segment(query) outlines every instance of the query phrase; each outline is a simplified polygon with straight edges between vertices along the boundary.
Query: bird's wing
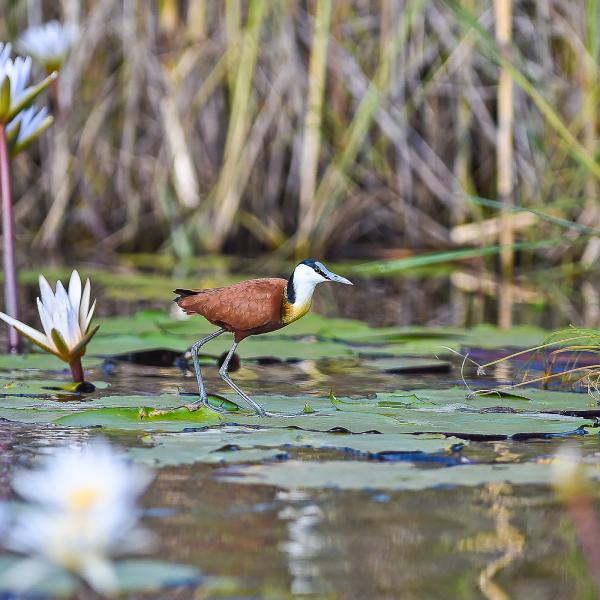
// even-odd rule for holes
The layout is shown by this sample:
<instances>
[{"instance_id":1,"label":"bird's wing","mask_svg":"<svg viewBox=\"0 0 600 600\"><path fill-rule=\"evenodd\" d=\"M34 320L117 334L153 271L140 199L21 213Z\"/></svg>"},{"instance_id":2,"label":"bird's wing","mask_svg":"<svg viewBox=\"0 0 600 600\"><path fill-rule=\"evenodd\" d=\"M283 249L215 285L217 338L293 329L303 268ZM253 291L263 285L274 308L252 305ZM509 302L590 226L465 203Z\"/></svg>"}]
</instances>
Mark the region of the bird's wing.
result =
<instances>
[{"instance_id":1,"label":"bird's wing","mask_svg":"<svg viewBox=\"0 0 600 600\"><path fill-rule=\"evenodd\" d=\"M226 325L233 329L246 330L264 326L279 319L283 295L287 283L285 279L270 278L249 280L223 288L202 291L195 295L181 298L178 302L179 306L189 314L200 314L212 322Z\"/></svg>"}]
</instances>

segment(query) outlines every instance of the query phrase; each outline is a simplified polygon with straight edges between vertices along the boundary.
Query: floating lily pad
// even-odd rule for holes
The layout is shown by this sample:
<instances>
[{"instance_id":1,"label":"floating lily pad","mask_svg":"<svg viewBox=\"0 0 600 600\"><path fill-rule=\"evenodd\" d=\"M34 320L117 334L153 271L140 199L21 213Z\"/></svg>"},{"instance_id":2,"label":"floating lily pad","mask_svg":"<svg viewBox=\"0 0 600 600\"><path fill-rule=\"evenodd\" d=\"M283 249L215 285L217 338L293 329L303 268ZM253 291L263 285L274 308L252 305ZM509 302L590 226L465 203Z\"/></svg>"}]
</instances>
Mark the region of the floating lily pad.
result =
<instances>
[{"instance_id":1,"label":"floating lily pad","mask_svg":"<svg viewBox=\"0 0 600 600\"><path fill-rule=\"evenodd\" d=\"M239 467L235 474L226 472L219 476L219 480L245 484L255 484L275 486L289 489L330 487L349 490L380 489L385 490L422 490L430 488L456 486L475 486L496 482L509 482L515 484L548 484L551 480L551 465L534 462L521 463L471 464L457 466L422 469L406 462L386 464L356 461L325 461L319 462L290 460L282 464L270 464ZM600 480L600 469L597 465L586 467L586 473L591 479Z\"/></svg>"},{"instance_id":2,"label":"floating lily pad","mask_svg":"<svg viewBox=\"0 0 600 600\"><path fill-rule=\"evenodd\" d=\"M320 398L274 396L256 397L259 403L275 416L259 417L245 410L220 414L207 410L193 411L183 408L165 415L152 415L153 410L176 407L187 403L195 397L164 394L159 396L118 396L92 397L86 402L60 402L46 398L0 398L0 417L21 422L50 423L74 426L100 426L123 429L177 431L189 427L199 427L221 423L278 428L294 427L308 431L344 431L354 433L442 433L467 439L519 437L537 437L552 434L565 434L581 431L583 427L592 426L595 421L565 415L534 412L492 412L467 406L463 403L435 403L435 397L422 396L417 395L395 396L374 400L343 400ZM312 412L304 410L307 401Z\"/></svg>"},{"instance_id":3,"label":"floating lily pad","mask_svg":"<svg viewBox=\"0 0 600 600\"><path fill-rule=\"evenodd\" d=\"M199 571L193 567L179 564L172 564L158 560L144 559L119 561L114 564L119 590L124 593L131 592L156 592L170 587L189 586L196 586L202 583L203 578ZM27 593L37 597L41 594L56 596L70 596L78 590L79 584L69 573L53 570L43 580L32 588L27 589ZM21 559L10 556L0 556L0 592L6 594L17 591L3 578L3 573L7 574L13 566L17 565Z\"/></svg>"},{"instance_id":4,"label":"floating lily pad","mask_svg":"<svg viewBox=\"0 0 600 600\"><path fill-rule=\"evenodd\" d=\"M272 428L256 429L229 426L228 427L197 432L188 432L173 434L155 434L144 440L153 447L131 449L130 454L137 460L159 466L185 464L197 462L217 463L222 462L248 462L249 455L239 450L266 448L265 459L274 455L273 448L285 449L291 447L301 447L341 449L364 453L396 452L413 453L435 453L444 451L461 442L456 438L449 438L439 435L416 436L405 434L364 434L358 435L305 431L294 429L276 429Z\"/></svg>"},{"instance_id":5,"label":"floating lily pad","mask_svg":"<svg viewBox=\"0 0 600 600\"><path fill-rule=\"evenodd\" d=\"M257 359L270 357L285 360L297 359L302 360L353 356L353 351L348 346L331 342L318 342L307 340L295 340L291 338L284 338L267 335L249 338L240 345L237 351L242 358L251 359ZM201 336L184 337L161 333L153 333L136 335L124 334L120 335L98 336L90 342L89 353L95 356L114 356L156 349L162 349L175 351L183 353ZM201 350L202 355L217 357L231 348L233 341L231 334L224 334L204 345ZM208 331L214 331L216 327L212 326Z\"/></svg>"},{"instance_id":6,"label":"floating lily pad","mask_svg":"<svg viewBox=\"0 0 600 600\"><path fill-rule=\"evenodd\" d=\"M69 372L68 365L50 353L32 352L24 355L0 355L0 370L30 369L41 370L64 371L65 373ZM100 358L86 355L82 361L84 368L99 365L102 361Z\"/></svg>"},{"instance_id":7,"label":"floating lily pad","mask_svg":"<svg viewBox=\"0 0 600 600\"><path fill-rule=\"evenodd\" d=\"M191 411L186 408L179 408L166 414L153 414L154 410L175 408L195 400L196 396L182 396L165 394L160 396L145 396L141 395L92 397L79 402L75 401L67 402L55 400L51 398L30 398L0 397L0 418L25 423L53 423L72 426L101 426L118 429L164 430L180 430L188 426L202 426L219 423L223 420L217 412L210 410L201 410ZM210 396L209 401L219 407L231 410L237 410L237 405L217 396Z\"/></svg>"},{"instance_id":8,"label":"floating lily pad","mask_svg":"<svg viewBox=\"0 0 600 600\"><path fill-rule=\"evenodd\" d=\"M90 382L76 383L71 381L67 381L44 379L37 379L29 377L23 377L22 373L15 377L0 377L0 406L5 406L8 404L2 404L1 397L9 397L20 398L13 403L7 403L15 407L23 405L23 397L80 397L82 392L81 388L86 385L90 386L89 391L85 389L82 391L88 393L95 390L106 389L110 386L107 382L98 381L91 384Z\"/></svg>"},{"instance_id":9,"label":"floating lily pad","mask_svg":"<svg viewBox=\"0 0 600 600\"><path fill-rule=\"evenodd\" d=\"M470 347L494 348L501 347L524 347L539 344L549 333L534 327L518 327L505 332L487 324L470 329L448 328L434 329L419 327L397 327L373 328L363 322L349 319L332 319L312 312L285 328L256 338L250 338L240 345L239 352L242 357L250 359L276 357L283 360L332 358L360 354L364 356L423 356L450 355L444 346L457 350ZM200 316L177 320L165 312L147 310L128 317L115 317L102 320L99 332L90 345L89 354L96 356L115 356L136 352L161 349L183 352L195 341L215 330L214 326ZM216 357L231 347L231 336L225 335L208 343L202 353Z\"/></svg>"},{"instance_id":10,"label":"floating lily pad","mask_svg":"<svg viewBox=\"0 0 600 600\"><path fill-rule=\"evenodd\" d=\"M548 414L535 412L509 413L499 411L495 413L481 411L459 404L445 404L435 405L432 400L424 396L422 401L419 392L411 394L373 401L353 401L332 399L336 408L344 413L371 414L382 415L399 420L398 431L418 433L437 432L472 439L482 438L535 437L551 434L563 434L581 431L583 427L593 425L594 421L556 414ZM399 402L394 402L392 398L397 398ZM423 401L423 407L418 406Z\"/></svg>"},{"instance_id":11,"label":"floating lily pad","mask_svg":"<svg viewBox=\"0 0 600 600\"><path fill-rule=\"evenodd\" d=\"M400 391L390 394L378 394L375 404L381 406L387 405L392 406L416 408L429 407L449 407L454 406L456 410L467 409L488 409L496 407L512 410L518 412L551 412L580 413L584 415L597 412L600 414L600 406L592 397L585 393L554 391L543 390L531 388L520 388L498 392L493 390L485 391L474 395L463 387L453 387L448 389Z\"/></svg>"}]
</instances>

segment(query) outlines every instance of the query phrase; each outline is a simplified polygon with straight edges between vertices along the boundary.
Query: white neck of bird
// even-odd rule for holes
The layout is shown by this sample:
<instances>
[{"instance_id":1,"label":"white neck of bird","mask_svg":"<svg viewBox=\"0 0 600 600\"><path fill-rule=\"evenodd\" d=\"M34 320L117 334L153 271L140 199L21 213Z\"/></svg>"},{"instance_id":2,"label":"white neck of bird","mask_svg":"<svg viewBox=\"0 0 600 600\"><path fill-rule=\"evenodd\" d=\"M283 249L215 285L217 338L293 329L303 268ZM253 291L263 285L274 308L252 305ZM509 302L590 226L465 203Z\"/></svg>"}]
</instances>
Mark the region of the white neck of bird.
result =
<instances>
[{"instance_id":1,"label":"white neck of bird","mask_svg":"<svg viewBox=\"0 0 600 600\"><path fill-rule=\"evenodd\" d=\"M327 280L310 267L301 263L296 268L288 283L288 289L287 294L288 298L288 302L294 306L302 307L308 304L310 304L316 285Z\"/></svg>"}]
</instances>

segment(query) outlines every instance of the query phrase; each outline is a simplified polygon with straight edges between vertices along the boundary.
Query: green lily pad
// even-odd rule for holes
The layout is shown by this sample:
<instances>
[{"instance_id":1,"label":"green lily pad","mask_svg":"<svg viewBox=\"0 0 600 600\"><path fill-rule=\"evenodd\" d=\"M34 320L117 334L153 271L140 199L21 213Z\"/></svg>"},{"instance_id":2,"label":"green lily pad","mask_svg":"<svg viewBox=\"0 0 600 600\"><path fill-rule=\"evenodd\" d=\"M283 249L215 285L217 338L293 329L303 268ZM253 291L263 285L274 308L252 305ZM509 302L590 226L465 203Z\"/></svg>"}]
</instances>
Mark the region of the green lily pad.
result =
<instances>
[{"instance_id":1,"label":"green lily pad","mask_svg":"<svg viewBox=\"0 0 600 600\"><path fill-rule=\"evenodd\" d=\"M276 358L282 360L314 360L324 358L335 358L353 356L353 350L347 346L331 342L319 342L278 337L267 334L259 337L252 337L245 340L237 349L237 353L244 359ZM127 334L95 337L90 344L89 353L96 356L116 356L135 352L162 349L184 353L200 336L183 337L156 332L147 334L131 335ZM231 334L224 334L202 347L201 353L208 356L217 357L231 348L233 341ZM215 331L214 325L209 331Z\"/></svg>"},{"instance_id":2,"label":"green lily pad","mask_svg":"<svg viewBox=\"0 0 600 600\"><path fill-rule=\"evenodd\" d=\"M8 404L2 404L1 397L15 397L20 399L8 405L17 407L23 405L22 397L46 397L50 396L69 397L80 397L79 388L82 384L70 381L66 381L45 379L36 379L28 377L24 377L22 372L15 377L0 377L0 407ZM99 381L93 383L95 390L106 389L110 386L107 382Z\"/></svg>"},{"instance_id":3,"label":"green lily pad","mask_svg":"<svg viewBox=\"0 0 600 600\"><path fill-rule=\"evenodd\" d=\"M536 412L509 413L503 412L492 413L478 410L464 406L450 404L435 406L432 401L424 396L425 402L422 408L417 405L422 401L418 392L401 396L393 396L398 402L383 399L374 401L350 401L332 398L334 406L341 412L347 413L383 415L398 420L398 431L417 433L443 433L459 437L476 438L482 437L487 438L534 437L550 434L563 434L575 432L586 426L593 426L594 421L557 414L548 414Z\"/></svg>"},{"instance_id":4,"label":"green lily pad","mask_svg":"<svg viewBox=\"0 0 600 600\"><path fill-rule=\"evenodd\" d=\"M320 337L352 343L357 345L366 344L379 344L394 343L398 344L422 341L455 340L461 341L467 338L467 330L456 328L438 328L434 329L422 327L389 327L373 328L363 322L357 321L354 327L339 328L333 323L328 325L319 332Z\"/></svg>"},{"instance_id":5,"label":"green lily pad","mask_svg":"<svg viewBox=\"0 0 600 600\"><path fill-rule=\"evenodd\" d=\"M186 464L198 462L216 463L225 462L249 462L249 455L241 450L268 449L262 458L268 458L276 455L273 449L283 450L288 447L304 447L336 449L349 449L353 451L366 453L393 452L404 452L435 453L445 451L459 443L460 439L436 435L417 436L405 434L364 434L358 435L317 432L278 428L252 429L228 426L228 427L196 432L188 432L173 434L153 434L143 441L153 446L146 448L132 448L129 453L137 460L159 466ZM236 451L222 450L227 447L234 447Z\"/></svg>"},{"instance_id":6,"label":"green lily pad","mask_svg":"<svg viewBox=\"0 0 600 600\"><path fill-rule=\"evenodd\" d=\"M28 369L60 371L69 372L69 366L52 354L37 352L32 352L24 355L0 355L0 370ZM82 361L84 368L98 365L102 363L102 359L95 357L85 355Z\"/></svg>"},{"instance_id":7,"label":"green lily pad","mask_svg":"<svg viewBox=\"0 0 600 600\"><path fill-rule=\"evenodd\" d=\"M551 480L551 465L534 462L521 463L471 464L455 466L423 469L406 462L387 464L359 461L325 461L319 462L290 460L286 462L238 467L234 476L226 472L219 476L219 480L243 484L268 485L289 489L333 487L348 490L378 489L383 490L421 490L438 487L459 486L476 486L497 482L509 482L515 484L548 484ZM600 468L596 466L589 466L585 468L587 476L595 480L600 479Z\"/></svg>"},{"instance_id":8,"label":"green lily pad","mask_svg":"<svg viewBox=\"0 0 600 600\"><path fill-rule=\"evenodd\" d=\"M419 327L397 327L373 328L363 322L349 319L333 319L314 313L309 314L279 331L245 340L237 352L244 358L251 359L275 357L285 360L304 359L339 358L353 355L390 357L450 355L445 346L456 350L467 347L524 347L539 344L549 333L534 327L518 327L505 332L489 325L483 325L469 329L450 328L434 329ZM153 310L139 312L129 317L115 317L102 320L98 335L90 343L89 354L96 356L113 356L135 352L160 349L184 352L195 341L215 330L214 326L200 316L182 320L175 319L166 312ZM224 335L207 344L202 353L216 357L229 349L232 343L230 335Z\"/></svg>"},{"instance_id":9,"label":"green lily pad","mask_svg":"<svg viewBox=\"0 0 600 600\"><path fill-rule=\"evenodd\" d=\"M81 401L58 401L50 397L39 398L23 397L0 397L0 417L12 421L27 423L51 423L73 426L101 426L118 429L128 429L178 431L187 426L202 426L219 423L223 420L217 412L210 410L191 411L183 407L164 414L156 415L151 414L156 409L170 409L194 401L196 397L163 394L159 396L145 396L141 395L123 396L84 397ZM237 405L219 396L209 396L209 401L216 406L232 411L238 410Z\"/></svg>"},{"instance_id":10,"label":"green lily pad","mask_svg":"<svg viewBox=\"0 0 600 600\"><path fill-rule=\"evenodd\" d=\"M102 426L112 428L143 430L177 431L187 427L201 427L220 423L277 428L295 427L308 431L344 431L354 433L442 433L468 439L482 437L498 439L509 437L533 437L551 434L567 434L595 424L592 420L570 416L537 412L491 412L462 403L442 402L444 391L440 391L440 400L417 391L411 394L382 396L375 400L344 400L308 397L260 396L255 400L275 416L259 417L246 410L221 414L206 410L192 411L182 408L165 415L152 415L152 410L177 407L194 400L195 396L182 396L166 394L158 396L92 396L86 402L60 402L47 398L0 398L0 417L21 422L48 423L75 426ZM314 412L304 412L307 401Z\"/></svg>"},{"instance_id":11,"label":"green lily pad","mask_svg":"<svg viewBox=\"0 0 600 600\"><path fill-rule=\"evenodd\" d=\"M170 587L183 586L198 586L202 581L202 576L198 570L190 566L148 559L119 560L114 565L119 591L123 593L132 592L156 592ZM41 594L54 596L70 596L78 590L80 584L70 574L54 569L35 586L27 590L28 594L37 595ZM2 575L18 564L22 559L11 556L0 556L0 593L7 593L15 592L15 588L5 581Z\"/></svg>"},{"instance_id":12,"label":"green lily pad","mask_svg":"<svg viewBox=\"0 0 600 600\"><path fill-rule=\"evenodd\" d=\"M284 339L270 334L245 339L236 350L242 359L277 358L281 360L316 360L324 358L342 358L351 356L355 353L350 347L332 342L318 342L307 340ZM225 334L206 345L205 351L217 355L229 350L232 344L232 336Z\"/></svg>"},{"instance_id":13,"label":"green lily pad","mask_svg":"<svg viewBox=\"0 0 600 600\"><path fill-rule=\"evenodd\" d=\"M147 334L129 334L98 336L91 341L87 352L92 355L101 357L114 356L136 352L159 349L171 350L183 353L191 345L179 337L152 332Z\"/></svg>"},{"instance_id":14,"label":"green lily pad","mask_svg":"<svg viewBox=\"0 0 600 600\"><path fill-rule=\"evenodd\" d=\"M390 394L383 393L378 395L375 404L380 405L396 405L402 407L420 408L429 406L442 407L450 407L454 406L456 410L467 409L475 409L482 410L498 407L519 412L546 412L550 413L561 412L585 414L591 412L600 411L600 407L596 401L587 394L581 393L543 390L531 388L522 388L497 392L489 390L473 395L463 387L454 387L440 390L422 390L400 391Z\"/></svg>"}]
</instances>

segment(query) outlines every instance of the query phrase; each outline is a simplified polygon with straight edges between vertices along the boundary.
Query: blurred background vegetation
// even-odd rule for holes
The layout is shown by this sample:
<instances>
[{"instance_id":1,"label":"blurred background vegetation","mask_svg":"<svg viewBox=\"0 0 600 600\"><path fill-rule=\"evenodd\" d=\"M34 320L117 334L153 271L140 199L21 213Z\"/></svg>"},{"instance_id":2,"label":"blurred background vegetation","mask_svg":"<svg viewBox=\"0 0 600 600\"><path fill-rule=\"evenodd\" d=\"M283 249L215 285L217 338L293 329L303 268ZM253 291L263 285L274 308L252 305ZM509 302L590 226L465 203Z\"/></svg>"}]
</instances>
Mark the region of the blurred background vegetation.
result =
<instances>
[{"instance_id":1,"label":"blurred background vegetation","mask_svg":"<svg viewBox=\"0 0 600 600\"><path fill-rule=\"evenodd\" d=\"M14 170L19 243L44 252L91 248L96 252L168 252L182 258L204 251L253 255L274 251L284 259L309 254L322 257L396 259L431 251L467 251L467 257L494 255L503 247L502 272L510 278L513 263L593 266L600 252L596 229L600 221L598 193L599 0L379 0L59 0L0 0L0 39L13 42L26 27L54 19L77 25L82 34L60 76L59 94L52 99L57 122L35 151L19 157Z\"/></svg>"}]
</instances>

